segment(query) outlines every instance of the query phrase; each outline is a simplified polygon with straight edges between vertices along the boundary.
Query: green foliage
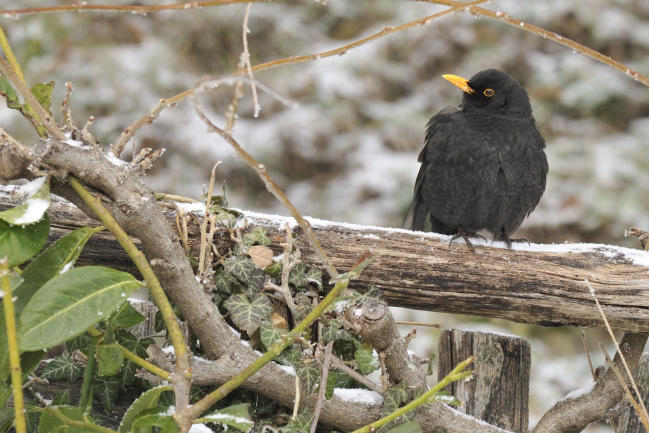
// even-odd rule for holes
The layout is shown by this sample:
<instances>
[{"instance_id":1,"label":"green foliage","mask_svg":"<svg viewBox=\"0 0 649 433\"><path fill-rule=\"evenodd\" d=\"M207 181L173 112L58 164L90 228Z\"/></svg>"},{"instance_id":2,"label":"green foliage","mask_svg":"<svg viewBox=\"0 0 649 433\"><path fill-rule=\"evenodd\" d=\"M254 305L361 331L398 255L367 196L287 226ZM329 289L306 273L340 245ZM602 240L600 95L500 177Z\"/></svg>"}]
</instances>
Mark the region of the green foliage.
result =
<instances>
[{"instance_id":1,"label":"green foliage","mask_svg":"<svg viewBox=\"0 0 649 433\"><path fill-rule=\"evenodd\" d=\"M50 205L50 190L49 185L44 178L39 178L28 184L37 186L42 183L42 185L35 191L28 194L24 203L4 211L0 212L0 219L12 225L23 226L27 226L42 221L46 211Z\"/></svg>"},{"instance_id":2,"label":"green foliage","mask_svg":"<svg viewBox=\"0 0 649 433\"><path fill-rule=\"evenodd\" d=\"M120 433L128 433L132 431L133 422L145 411L156 407L161 393L163 392L172 390L172 386L158 386L145 392L137 399L133 402L123 417L119 430ZM145 433L146 428L141 428L133 431L136 433Z\"/></svg>"},{"instance_id":3,"label":"green foliage","mask_svg":"<svg viewBox=\"0 0 649 433\"><path fill-rule=\"evenodd\" d=\"M58 418L50 412L46 412L41 415L38 428L39 432L50 432L65 431L65 433L88 433L90 430L86 427L78 427L66 425L66 423ZM51 409L59 412L66 417L75 421L84 422L84 413L80 408L72 406L63 405L59 406L50 406ZM86 416L88 423L96 424L90 416Z\"/></svg>"},{"instance_id":4,"label":"green foliage","mask_svg":"<svg viewBox=\"0 0 649 433\"><path fill-rule=\"evenodd\" d=\"M50 223L49 218L46 216L37 223L24 226L16 225L12 225L4 220L0 220L0 257L8 257L10 268L23 264L38 253L44 245L48 235Z\"/></svg>"},{"instance_id":5,"label":"green foliage","mask_svg":"<svg viewBox=\"0 0 649 433\"><path fill-rule=\"evenodd\" d=\"M422 433L421 427L420 427L418 423L413 421L414 422L409 422L396 427L388 431L387 433Z\"/></svg>"},{"instance_id":6,"label":"green foliage","mask_svg":"<svg viewBox=\"0 0 649 433\"><path fill-rule=\"evenodd\" d=\"M266 278L266 274L254 264L254 262L247 256L240 254L238 256L226 259L224 263L225 269L238 279L244 285L243 292L247 294L250 297L259 293L265 282Z\"/></svg>"},{"instance_id":7,"label":"green foliage","mask_svg":"<svg viewBox=\"0 0 649 433\"><path fill-rule=\"evenodd\" d=\"M53 380L64 379L70 383L74 383L77 379L81 377L83 373L83 368L80 364L74 363L67 355L58 356L52 359L43 370L40 377L43 379Z\"/></svg>"},{"instance_id":8,"label":"green foliage","mask_svg":"<svg viewBox=\"0 0 649 433\"><path fill-rule=\"evenodd\" d=\"M259 328L263 320L269 318L273 310L272 304L265 295L258 293L249 302L247 297L242 294L234 295L227 299L224 303L225 308L230 312L230 316L232 320L239 328L245 330L250 335Z\"/></svg>"},{"instance_id":9,"label":"green foliage","mask_svg":"<svg viewBox=\"0 0 649 433\"><path fill-rule=\"evenodd\" d=\"M267 229L262 226L257 226L250 232L244 235L242 240L243 242L243 246L245 251L249 250L252 246L256 244L266 246L271 245L272 242L270 238L267 233Z\"/></svg>"},{"instance_id":10,"label":"green foliage","mask_svg":"<svg viewBox=\"0 0 649 433\"><path fill-rule=\"evenodd\" d=\"M96 376L93 378L92 389L94 396L98 397L105 411L109 414L113 413L116 398L117 398L120 387L120 380L118 375L114 375L109 377L104 377Z\"/></svg>"},{"instance_id":11,"label":"green foliage","mask_svg":"<svg viewBox=\"0 0 649 433\"><path fill-rule=\"evenodd\" d=\"M224 425L226 428L231 427L246 432L254 425L247 410L249 405L246 403L231 406L209 413L194 421L194 423L205 423L209 422Z\"/></svg>"},{"instance_id":12,"label":"green foliage","mask_svg":"<svg viewBox=\"0 0 649 433\"><path fill-rule=\"evenodd\" d=\"M54 346L84 332L89 327L98 323L117 309L140 284L134 277L126 273L102 267L89 266L71 270L49 281L30 299L20 317L19 334L19 345L21 350L38 350Z\"/></svg>"},{"instance_id":13,"label":"green foliage","mask_svg":"<svg viewBox=\"0 0 649 433\"><path fill-rule=\"evenodd\" d=\"M115 313L111 314L108 322L113 329L124 329L132 327L146 320L146 318L142 315L134 308L127 302L122 305Z\"/></svg>"},{"instance_id":14,"label":"green foliage","mask_svg":"<svg viewBox=\"0 0 649 433\"><path fill-rule=\"evenodd\" d=\"M124 359L121 349L116 344L103 344L97 346L96 353L96 357L99 376L112 376L117 374L121 370Z\"/></svg>"},{"instance_id":15,"label":"green foliage","mask_svg":"<svg viewBox=\"0 0 649 433\"><path fill-rule=\"evenodd\" d=\"M317 392L320 379L320 370L317 363L312 360L312 362L306 363L302 361L295 364L294 367L299 378L303 389L306 393L307 397Z\"/></svg>"},{"instance_id":16,"label":"green foliage","mask_svg":"<svg viewBox=\"0 0 649 433\"><path fill-rule=\"evenodd\" d=\"M354 345L356 346L356 350L354 353L354 358L356 359L359 370L361 374L366 375L370 374L374 371L380 367L377 357L373 356L373 351L363 348L362 344L355 339L353 339Z\"/></svg>"},{"instance_id":17,"label":"green foliage","mask_svg":"<svg viewBox=\"0 0 649 433\"><path fill-rule=\"evenodd\" d=\"M301 433L308 432L314 419L315 415L310 412L308 408L305 408L297 415L295 419L290 421L286 426L282 428L282 433Z\"/></svg>"}]
</instances>

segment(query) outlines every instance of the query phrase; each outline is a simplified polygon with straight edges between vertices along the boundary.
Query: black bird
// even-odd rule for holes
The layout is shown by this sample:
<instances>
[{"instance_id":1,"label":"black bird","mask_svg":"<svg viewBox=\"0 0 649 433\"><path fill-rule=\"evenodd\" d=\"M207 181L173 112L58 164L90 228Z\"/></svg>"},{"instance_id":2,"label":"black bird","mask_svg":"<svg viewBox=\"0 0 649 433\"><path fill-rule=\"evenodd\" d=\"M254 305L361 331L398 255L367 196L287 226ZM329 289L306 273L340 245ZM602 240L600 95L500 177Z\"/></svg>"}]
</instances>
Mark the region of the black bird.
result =
<instances>
[{"instance_id":1,"label":"black bird","mask_svg":"<svg viewBox=\"0 0 649 433\"><path fill-rule=\"evenodd\" d=\"M431 118L427 126L425 145L418 158L422 164L416 180L413 200L404 222L404 228L423 231L429 214L432 232L454 235L450 243L462 236L473 251L469 237L483 237L476 233L485 229L492 233L494 240L503 240L510 249L512 241L526 240L510 238L529 214L536 208L545 189L548 164L544 151L545 141L537 129L527 93L519 83L506 73L490 68L477 73L469 80L453 75L442 76L464 91L462 103L459 107L447 107Z\"/></svg>"}]
</instances>

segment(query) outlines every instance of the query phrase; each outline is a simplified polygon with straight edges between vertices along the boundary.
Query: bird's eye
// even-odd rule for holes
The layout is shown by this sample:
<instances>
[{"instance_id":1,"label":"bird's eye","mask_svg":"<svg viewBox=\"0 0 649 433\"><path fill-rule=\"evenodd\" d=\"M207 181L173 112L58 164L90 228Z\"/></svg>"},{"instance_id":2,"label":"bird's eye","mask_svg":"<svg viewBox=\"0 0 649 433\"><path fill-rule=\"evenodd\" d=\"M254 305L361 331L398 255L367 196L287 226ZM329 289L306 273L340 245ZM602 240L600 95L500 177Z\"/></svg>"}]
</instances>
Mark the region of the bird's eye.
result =
<instances>
[{"instance_id":1,"label":"bird's eye","mask_svg":"<svg viewBox=\"0 0 649 433\"><path fill-rule=\"evenodd\" d=\"M482 93L487 97L491 97L493 96L495 92L491 89L487 89Z\"/></svg>"}]
</instances>

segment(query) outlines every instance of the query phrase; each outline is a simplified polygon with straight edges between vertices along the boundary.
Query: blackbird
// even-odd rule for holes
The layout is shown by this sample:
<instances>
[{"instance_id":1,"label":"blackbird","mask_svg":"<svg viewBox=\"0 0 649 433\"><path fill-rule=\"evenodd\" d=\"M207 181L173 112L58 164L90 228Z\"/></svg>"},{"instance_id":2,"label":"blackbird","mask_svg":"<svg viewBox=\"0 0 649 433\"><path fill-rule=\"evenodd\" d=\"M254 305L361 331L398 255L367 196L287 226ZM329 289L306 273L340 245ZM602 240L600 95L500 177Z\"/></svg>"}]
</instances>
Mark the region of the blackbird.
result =
<instances>
[{"instance_id":1,"label":"blackbird","mask_svg":"<svg viewBox=\"0 0 649 433\"><path fill-rule=\"evenodd\" d=\"M476 73L470 80L453 75L442 76L464 91L460 107L447 107L432 117L427 126L424 147L417 160L422 163L416 180L413 201L403 223L405 228L423 231L429 214L432 232L453 235L451 243L461 236L473 251L469 237L481 237L478 232L485 229L492 233L494 240L503 240L510 249L512 242L526 240L509 238L537 206L545 189L548 164L544 151L545 141L537 129L527 93L517 81L507 74L493 68Z\"/></svg>"}]
</instances>

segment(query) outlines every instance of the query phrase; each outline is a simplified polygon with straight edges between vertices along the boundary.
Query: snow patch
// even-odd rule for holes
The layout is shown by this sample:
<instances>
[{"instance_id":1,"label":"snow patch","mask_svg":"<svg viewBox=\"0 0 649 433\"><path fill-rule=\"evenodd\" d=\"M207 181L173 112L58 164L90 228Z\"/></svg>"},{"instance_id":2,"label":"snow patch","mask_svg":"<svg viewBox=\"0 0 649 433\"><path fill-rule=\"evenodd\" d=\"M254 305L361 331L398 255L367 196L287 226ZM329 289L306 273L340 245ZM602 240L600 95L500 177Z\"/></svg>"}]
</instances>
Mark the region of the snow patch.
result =
<instances>
[{"instance_id":1,"label":"snow patch","mask_svg":"<svg viewBox=\"0 0 649 433\"><path fill-rule=\"evenodd\" d=\"M583 387L576 390L574 390L567 394L563 399L559 400L560 401L577 398L589 393L593 390L596 384L594 381Z\"/></svg>"},{"instance_id":2,"label":"snow patch","mask_svg":"<svg viewBox=\"0 0 649 433\"><path fill-rule=\"evenodd\" d=\"M363 403L369 405L380 405L383 401L383 397L379 394L373 391L362 389L352 389L334 388L334 396L340 398L342 401L354 403Z\"/></svg>"}]
</instances>

